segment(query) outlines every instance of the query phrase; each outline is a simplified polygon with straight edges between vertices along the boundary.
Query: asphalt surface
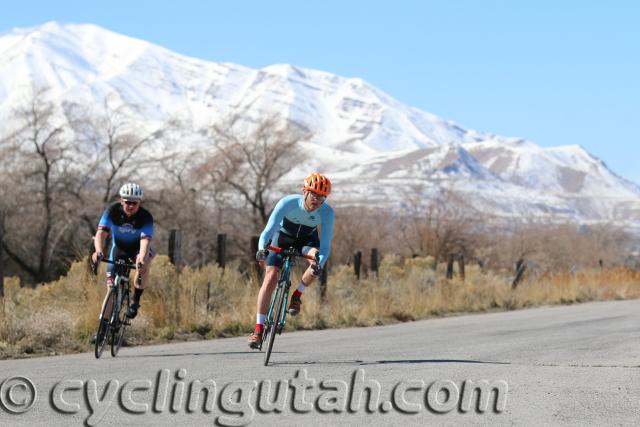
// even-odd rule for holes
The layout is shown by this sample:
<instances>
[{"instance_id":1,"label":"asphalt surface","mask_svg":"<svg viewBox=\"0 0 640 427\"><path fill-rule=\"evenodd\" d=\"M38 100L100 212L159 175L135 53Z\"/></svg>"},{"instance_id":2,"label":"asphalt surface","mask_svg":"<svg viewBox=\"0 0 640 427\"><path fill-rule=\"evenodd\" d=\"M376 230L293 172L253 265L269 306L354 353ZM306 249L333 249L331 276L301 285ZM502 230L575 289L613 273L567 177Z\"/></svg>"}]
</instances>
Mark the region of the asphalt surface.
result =
<instances>
[{"instance_id":1,"label":"asphalt surface","mask_svg":"<svg viewBox=\"0 0 640 427\"><path fill-rule=\"evenodd\" d=\"M640 425L640 299L441 318L379 327L285 333L277 338L270 367L263 367L263 354L248 349L245 337L122 349L115 359L106 352L99 361L91 353L0 362L0 425L268 425L508 425ZM485 391L474 387L485 383Z\"/></svg>"}]
</instances>

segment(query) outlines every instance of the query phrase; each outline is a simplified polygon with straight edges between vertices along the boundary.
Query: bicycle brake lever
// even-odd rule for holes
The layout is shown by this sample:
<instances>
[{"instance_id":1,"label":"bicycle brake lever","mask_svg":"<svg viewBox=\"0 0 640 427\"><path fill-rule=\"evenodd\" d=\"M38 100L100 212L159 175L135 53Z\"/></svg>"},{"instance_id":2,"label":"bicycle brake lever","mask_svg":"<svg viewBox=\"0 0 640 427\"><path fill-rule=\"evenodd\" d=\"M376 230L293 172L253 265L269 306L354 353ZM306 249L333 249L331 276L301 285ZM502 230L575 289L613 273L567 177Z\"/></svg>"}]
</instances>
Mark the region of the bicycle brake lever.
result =
<instances>
[{"instance_id":1,"label":"bicycle brake lever","mask_svg":"<svg viewBox=\"0 0 640 427\"><path fill-rule=\"evenodd\" d=\"M96 258L97 258L96 262L94 263L91 255L89 258L91 268L93 275L97 275L99 263L100 263L104 256L102 253L98 253Z\"/></svg>"}]
</instances>

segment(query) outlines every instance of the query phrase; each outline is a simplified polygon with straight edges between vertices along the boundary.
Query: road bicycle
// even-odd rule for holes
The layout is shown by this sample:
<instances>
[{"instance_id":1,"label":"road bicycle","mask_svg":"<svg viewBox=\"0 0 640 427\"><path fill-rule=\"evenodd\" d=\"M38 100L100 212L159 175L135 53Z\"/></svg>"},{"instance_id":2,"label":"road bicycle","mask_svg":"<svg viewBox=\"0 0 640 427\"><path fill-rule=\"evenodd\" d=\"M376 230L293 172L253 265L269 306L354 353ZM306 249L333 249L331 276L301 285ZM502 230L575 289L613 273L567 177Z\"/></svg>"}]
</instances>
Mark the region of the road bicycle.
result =
<instances>
[{"instance_id":1,"label":"road bicycle","mask_svg":"<svg viewBox=\"0 0 640 427\"><path fill-rule=\"evenodd\" d=\"M103 304L97 329L94 350L95 357L99 359L108 340L110 343L110 350L113 357L117 355L122 344L125 330L128 325L130 325L130 320L127 316L127 312L130 302L130 281L129 277L131 270L142 267L140 265L136 266L131 260L119 259L115 261L103 259L100 261L114 265L113 276L114 274L113 284L108 291L108 294ZM94 273L96 275L98 263L92 265ZM111 314L106 316L107 307L111 307ZM140 273L138 276L138 283L142 282Z\"/></svg>"},{"instance_id":2,"label":"road bicycle","mask_svg":"<svg viewBox=\"0 0 640 427\"><path fill-rule=\"evenodd\" d=\"M269 308L266 316L263 335L266 340L266 349L264 361L264 366L268 365L276 335L280 335L284 329L286 318L288 297L291 285L290 276L291 269L296 263L297 258L301 257L318 262L318 258L310 255L301 255L296 249L292 247L284 249L270 245L267 249L281 254L283 258L283 264L276 288L272 296ZM262 350L262 343L259 348Z\"/></svg>"}]
</instances>

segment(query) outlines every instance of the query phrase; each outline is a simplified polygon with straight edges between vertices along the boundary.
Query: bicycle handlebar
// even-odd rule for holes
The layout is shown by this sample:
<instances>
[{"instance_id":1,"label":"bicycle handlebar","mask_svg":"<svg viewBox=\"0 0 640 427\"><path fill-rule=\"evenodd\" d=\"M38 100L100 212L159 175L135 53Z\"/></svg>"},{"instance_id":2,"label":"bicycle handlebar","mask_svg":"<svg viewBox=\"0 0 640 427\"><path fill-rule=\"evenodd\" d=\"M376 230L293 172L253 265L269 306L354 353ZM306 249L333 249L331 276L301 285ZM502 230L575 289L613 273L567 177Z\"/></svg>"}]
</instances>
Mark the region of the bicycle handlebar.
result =
<instances>
[{"instance_id":1,"label":"bicycle handlebar","mask_svg":"<svg viewBox=\"0 0 640 427\"><path fill-rule=\"evenodd\" d=\"M294 255L298 257L302 257L313 261L318 261L317 257L312 256L307 254L303 255L302 255L295 253ZM271 250L277 253L280 253L286 249L270 245L266 249Z\"/></svg>"},{"instance_id":2,"label":"bicycle handlebar","mask_svg":"<svg viewBox=\"0 0 640 427\"><path fill-rule=\"evenodd\" d=\"M110 264L118 265L126 268L130 270L135 270L143 267L143 263L134 264L114 261L100 257L96 263L94 263L90 256L88 261L90 262L93 274L95 275L97 274L98 266L99 262L102 262ZM140 283L141 279L141 275L139 275L138 280Z\"/></svg>"},{"instance_id":3,"label":"bicycle handlebar","mask_svg":"<svg viewBox=\"0 0 640 427\"><path fill-rule=\"evenodd\" d=\"M123 263L119 263L115 261L107 259L102 259L99 261L110 264L119 265L126 267L130 269L136 269L143 266L143 264L142 263L134 264Z\"/></svg>"}]
</instances>

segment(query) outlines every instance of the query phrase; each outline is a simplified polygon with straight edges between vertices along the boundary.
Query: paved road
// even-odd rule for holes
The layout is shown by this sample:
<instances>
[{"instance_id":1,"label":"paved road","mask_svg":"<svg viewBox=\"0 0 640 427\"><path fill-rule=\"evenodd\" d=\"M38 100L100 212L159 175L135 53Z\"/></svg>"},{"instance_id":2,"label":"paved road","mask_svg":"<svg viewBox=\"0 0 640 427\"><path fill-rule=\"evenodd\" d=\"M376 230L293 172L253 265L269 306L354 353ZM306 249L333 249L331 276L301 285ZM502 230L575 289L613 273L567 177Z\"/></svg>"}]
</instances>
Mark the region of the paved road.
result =
<instances>
[{"instance_id":1,"label":"paved road","mask_svg":"<svg viewBox=\"0 0 640 427\"><path fill-rule=\"evenodd\" d=\"M262 367L262 354L248 351L243 338L127 348L115 359L106 353L100 361L88 354L0 362L1 397L5 405L30 406L30 389L6 378L17 376L29 377L37 390L37 398L28 412L17 415L0 406L0 425L200 425L384 425L467 424L640 425L640 299L452 317L380 327L286 333L277 339L272 367ZM486 380L487 389L481 393L475 386ZM285 379L290 387L276 388Z\"/></svg>"}]
</instances>

